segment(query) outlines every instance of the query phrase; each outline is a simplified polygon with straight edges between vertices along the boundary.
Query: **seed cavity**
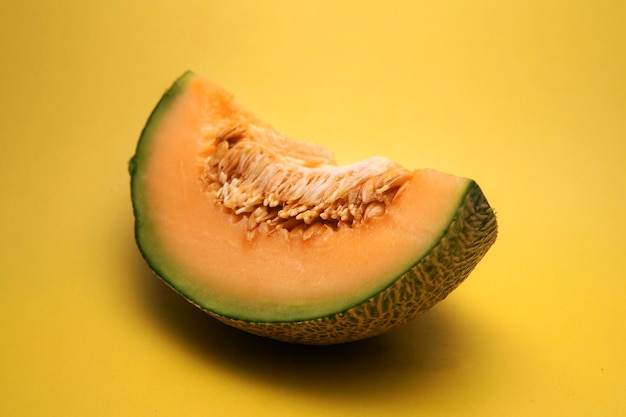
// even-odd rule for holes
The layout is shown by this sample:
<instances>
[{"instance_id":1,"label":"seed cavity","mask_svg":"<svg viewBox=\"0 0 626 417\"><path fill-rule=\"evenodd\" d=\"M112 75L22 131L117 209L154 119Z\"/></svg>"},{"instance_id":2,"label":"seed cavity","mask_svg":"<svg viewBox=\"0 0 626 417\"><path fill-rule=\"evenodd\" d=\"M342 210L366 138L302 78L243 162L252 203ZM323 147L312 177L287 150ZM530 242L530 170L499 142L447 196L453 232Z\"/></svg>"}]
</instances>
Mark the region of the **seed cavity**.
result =
<instances>
[{"instance_id":1,"label":"seed cavity","mask_svg":"<svg viewBox=\"0 0 626 417\"><path fill-rule=\"evenodd\" d=\"M279 233L287 237L307 240L344 227L355 227L374 218L384 215L388 206L413 176L412 172L384 157L372 157L354 164L342 166L336 165L331 153L323 146L293 140L281 135L270 128L251 125L236 124L222 128L207 139L213 151L203 160L201 176L208 192L213 193L217 201L225 210L247 221L247 239L253 239L256 233Z\"/></svg>"}]
</instances>

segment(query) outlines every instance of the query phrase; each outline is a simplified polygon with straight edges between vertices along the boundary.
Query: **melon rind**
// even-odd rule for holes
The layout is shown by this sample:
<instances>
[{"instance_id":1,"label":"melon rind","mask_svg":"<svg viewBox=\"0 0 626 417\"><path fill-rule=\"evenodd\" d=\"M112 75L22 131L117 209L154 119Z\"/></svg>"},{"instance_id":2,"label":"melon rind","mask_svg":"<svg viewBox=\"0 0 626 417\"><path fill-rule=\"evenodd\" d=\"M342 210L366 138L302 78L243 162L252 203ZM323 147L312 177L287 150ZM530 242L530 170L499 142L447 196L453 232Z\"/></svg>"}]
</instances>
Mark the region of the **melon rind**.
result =
<instances>
[{"instance_id":1,"label":"melon rind","mask_svg":"<svg viewBox=\"0 0 626 417\"><path fill-rule=\"evenodd\" d=\"M488 203L480 187L472 181L453 221L440 241L420 260L384 290L366 301L343 312L311 320L288 322L254 322L232 319L204 309L209 314L224 323L250 333L282 341L303 344L326 345L350 342L378 335L408 322L422 314L444 299L465 280L495 241L497 236L497 223L495 213Z\"/></svg>"}]
</instances>

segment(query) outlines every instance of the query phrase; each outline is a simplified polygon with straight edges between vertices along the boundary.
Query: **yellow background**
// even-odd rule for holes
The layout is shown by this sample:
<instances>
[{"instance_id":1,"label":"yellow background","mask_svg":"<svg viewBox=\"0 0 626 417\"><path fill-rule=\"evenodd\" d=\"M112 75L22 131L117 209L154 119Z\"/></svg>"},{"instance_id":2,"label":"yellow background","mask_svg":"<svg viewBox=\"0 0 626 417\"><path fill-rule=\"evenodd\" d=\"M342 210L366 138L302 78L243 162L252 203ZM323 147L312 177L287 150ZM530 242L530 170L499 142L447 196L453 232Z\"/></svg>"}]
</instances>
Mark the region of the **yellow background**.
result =
<instances>
[{"instance_id":1,"label":"yellow background","mask_svg":"<svg viewBox=\"0 0 626 417\"><path fill-rule=\"evenodd\" d=\"M391 1L377 2L299 1L42 1L0 3L0 127L0 415L7 416L417 416L614 416L626 414L626 220L626 4L622 1ZM431 167L476 179L499 214L500 238L465 284L423 317L386 335L355 344L324 348L287 345L250 336L220 325L182 300L150 274L134 245L127 165L144 122L165 88L188 68L201 73L232 91L249 108L291 136L327 144L343 164L380 153L411 167Z\"/></svg>"}]
</instances>

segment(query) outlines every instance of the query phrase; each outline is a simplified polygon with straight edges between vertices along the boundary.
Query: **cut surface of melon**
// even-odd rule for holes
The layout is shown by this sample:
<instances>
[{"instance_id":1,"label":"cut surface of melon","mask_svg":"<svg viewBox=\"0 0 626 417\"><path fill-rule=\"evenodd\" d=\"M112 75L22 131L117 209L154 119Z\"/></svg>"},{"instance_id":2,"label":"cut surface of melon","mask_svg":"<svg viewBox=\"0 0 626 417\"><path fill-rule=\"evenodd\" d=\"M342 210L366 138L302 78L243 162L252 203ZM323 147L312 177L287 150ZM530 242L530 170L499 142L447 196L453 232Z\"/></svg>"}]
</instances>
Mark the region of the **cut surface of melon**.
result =
<instances>
[{"instance_id":1,"label":"cut surface of melon","mask_svg":"<svg viewBox=\"0 0 626 417\"><path fill-rule=\"evenodd\" d=\"M383 197L382 192L369 203L377 215L363 216L367 209L361 194L349 190L344 193L361 202L362 210L352 203L350 213L344 200L343 211L326 208L328 215L320 217L322 203L307 202L309 208L301 208L287 196L278 202L276 187L266 179L268 170L281 164L301 176L327 177L327 182L364 189L363 182L381 170L396 169L389 160L376 159L351 166L335 166L331 153L323 147L289 139L241 107L227 91L189 71L178 79L163 97L149 119L130 164L132 196L136 221L136 239L144 257L155 272L171 286L191 301L224 321L255 323L297 323L317 320L351 310L384 292L426 258L447 234L471 192L483 194L472 180L430 170L401 171L385 184L401 184ZM229 180L224 172L207 171L219 163L209 161L225 151L219 145L233 137L233 130L246 137L246 145L256 154L270 155L255 175L259 178L250 186L245 181L251 168L239 159L229 162L234 176L226 185L216 182ZM485 201L478 206L486 215L478 246L465 249L465 255L479 260L496 238L495 216ZM249 217L260 211L273 213L274 220L253 221ZM313 185L309 185L308 195L337 197L338 191L312 191ZM276 337L290 341L299 341L296 328L293 337ZM232 196L247 190L251 190L243 199ZM441 259L437 262L459 262L459 259ZM315 180L300 180L304 187ZM289 171L286 181L297 175ZM392 185L378 187L387 192ZM459 277L451 277L458 286Z\"/></svg>"}]
</instances>

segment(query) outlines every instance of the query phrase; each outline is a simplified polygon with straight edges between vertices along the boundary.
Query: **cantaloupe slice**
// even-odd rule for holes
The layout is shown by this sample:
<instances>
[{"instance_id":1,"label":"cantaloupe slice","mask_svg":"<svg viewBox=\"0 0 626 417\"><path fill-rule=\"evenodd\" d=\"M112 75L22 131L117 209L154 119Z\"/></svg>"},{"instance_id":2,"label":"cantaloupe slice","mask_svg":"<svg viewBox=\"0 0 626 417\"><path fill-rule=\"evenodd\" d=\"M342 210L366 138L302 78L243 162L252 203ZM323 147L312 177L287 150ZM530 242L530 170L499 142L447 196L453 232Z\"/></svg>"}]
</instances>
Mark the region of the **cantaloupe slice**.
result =
<instances>
[{"instance_id":1,"label":"cantaloupe slice","mask_svg":"<svg viewBox=\"0 0 626 417\"><path fill-rule=\"evenodd\" d=\"M190 71L179 78L164 95L147 122L130 165L132 197L135 217L136 241L147 263L164 281L198 307L222 321L243 330L284 341L311 344L328 344L346 342L376 335L411 320L443 299L465 279L496 239L497 229L495 214L475 181L427 169L410 171L383 157L374 157L352 165L336 166L331 153L322 146L291 140L241 107L227 91Z\"/></svg>"}]
</instances>

